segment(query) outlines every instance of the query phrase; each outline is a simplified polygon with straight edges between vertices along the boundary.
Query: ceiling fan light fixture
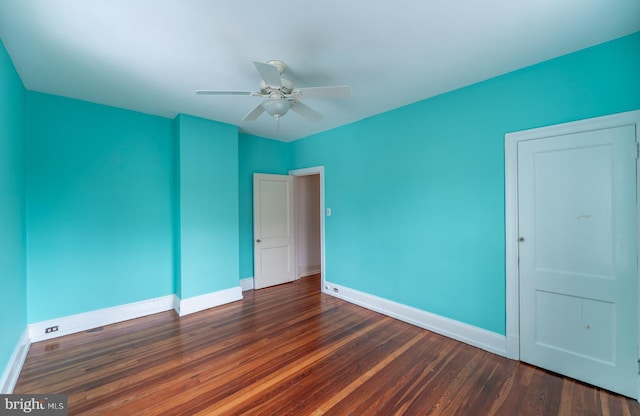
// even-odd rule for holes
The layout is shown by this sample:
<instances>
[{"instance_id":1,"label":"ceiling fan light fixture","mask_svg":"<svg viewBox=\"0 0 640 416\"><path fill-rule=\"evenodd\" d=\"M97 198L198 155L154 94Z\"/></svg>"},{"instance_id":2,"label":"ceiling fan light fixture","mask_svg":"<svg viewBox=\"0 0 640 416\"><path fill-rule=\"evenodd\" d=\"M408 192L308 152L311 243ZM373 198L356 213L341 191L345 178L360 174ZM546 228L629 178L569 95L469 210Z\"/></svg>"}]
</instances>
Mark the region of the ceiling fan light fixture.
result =
<instances>
[{"instance_id":1,"label":"ceiling fan light fixture","mask_svg":"<svg viewBox=\"0 0 640 416\"><path fill-rule=\"evenodd\" d=\"M262 104L263 108L271 115L278 118L284 115L288 112L292 105L286 100L282 99L277 99L275 100L271 100L267 101Z\"/></svg>"}]
</instances>

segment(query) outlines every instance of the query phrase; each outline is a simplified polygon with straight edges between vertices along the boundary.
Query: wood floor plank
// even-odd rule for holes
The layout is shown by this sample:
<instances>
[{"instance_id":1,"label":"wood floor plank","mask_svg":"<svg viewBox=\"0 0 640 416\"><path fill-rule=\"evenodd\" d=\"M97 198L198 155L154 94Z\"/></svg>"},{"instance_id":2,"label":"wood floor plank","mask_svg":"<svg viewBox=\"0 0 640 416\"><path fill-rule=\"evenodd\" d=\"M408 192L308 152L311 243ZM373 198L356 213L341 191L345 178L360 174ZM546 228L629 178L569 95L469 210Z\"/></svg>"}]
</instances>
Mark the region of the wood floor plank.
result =
<instances>
[{"instance_id":1,"label":"wood floor plank","mask_svg":"<svg viewBox=\"0 0 640 416\"><path fill-rule=\"evenodd\" d=\"M640 406L636 401L515 361L506 359L320 293L320 276L316 275L288 284L262 290L244 292L244 300L179 318L172 312L166 312L32 345L15 389L15 393L60 393L68 395L70 415L417 415L607 415L640 416Z\"/></svg>"},{"instance_id":2,"label":"wood floor plank","mask_svg":"<svg viewBox=\"0 0 640 416\"><path fill-rule=\"evenodd\" d=\"M382 369L386 367L402 354L425 336L425 334L418 334L407 343L396 349L375 365L351 382L347 387L342 389L329 400L325 402L312 413L313 416L322 415L353 392L357 388L379 373Z\"/></svg>"}]
</instances>

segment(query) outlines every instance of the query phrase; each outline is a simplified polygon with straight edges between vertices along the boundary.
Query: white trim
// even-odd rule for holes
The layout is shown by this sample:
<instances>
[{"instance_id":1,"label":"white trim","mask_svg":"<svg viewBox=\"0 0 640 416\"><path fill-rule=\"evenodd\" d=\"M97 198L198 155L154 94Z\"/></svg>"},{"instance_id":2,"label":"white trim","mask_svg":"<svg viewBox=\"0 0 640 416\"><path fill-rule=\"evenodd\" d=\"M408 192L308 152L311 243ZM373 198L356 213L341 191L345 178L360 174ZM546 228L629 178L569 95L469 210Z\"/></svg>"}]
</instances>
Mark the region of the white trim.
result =
<instances>
[{"instance_id":1,"label":"white trim","mask_svg":"<svg viewBox=\"0 0 640 416\"><path fill-rule=\"evenodd\" d=\"M25 328L9 360L0 380L0 394L11 394L14 389L26 358L30 347L29 333L27 328Z\"/></svg>"},{"instance_id":2,"label":"white trim","mask_svg":"<svg viewBox=\"0 0 640 416\"><path fill-rule=\"evenodd\" d=\"M28 325L29 338L31 342L37 342L87 330L98 327L128 320L174 309L176 295L167 295L169 296L160 297L142 301L88 312L54 319L31 324ZM54 326L58 326L58 331L46 334L45 329Z\"/></svg>"},{"instance_id":3,"label":"white trim","mask_svg":"<svg viewBox=\"0 0 640 416\"><path fill-rule=\"evenodd\" d=\"M518 222L517 217L518 209L517 186L517 141L511 139L509 133L505 137L505 187L506 209L505 213L506 229L505 233L506 263L506 343L507 357L518 360L519 356L519 300L518 255Z\"/></svg>"},{"instance_id":4,"label":"white trim","mask_svg":"<svg viewBox=\"0 0 640 416\"><path fill-rule=\"evenodd\" d=\"M181 300L177 312L180 317L207 309L243 299L241 286L237 286L230 288Z\"/></svg>"},{"instance_id":5,"label":"white trim","mask_svg":"<svg viewBox=\"0 0 640 416\"><path fill-rule=\"evenodd\" d=\"M300 278L316 274L321 273L321 266L319 265L308 265L304 266L298 266L298 278Z\"/></svg>"},{"instance_id":6,"label":"white trim","mask_svg":"<svg viewBox=\"0 0 640 416\"><path fill-rule=\"evenodd\" d=\"M636 124L637 134L637 140L640 133L640 109L622 113L538 128L518 132L506 133L505 138L505 163L506 243L506 307L507 357L519 360L519 282L518 259L518 168L518 143L527 140L532 140L555 136Z\"/></svg>"},{"instance_id":7,"label":"white trim","mask_svg":"<svg viewBox=\"0 0 640 416\"><path fill-rule=\"evenodd\" d=\"M640 120L640 109L626 112L587 119L547 126L520 131L507 133L504 140L514 140L518 141L539 139L549 137L585 132L629 125L636 125Z\"/></svg>"},{"instance_id":8,"label":"white trim","mask_svg":"<svg viewBox=\"0 0 640 416\"><path fill-rule=\"evenodd\" d=\"M325 193L324 170L324 166L316 166L307 168L292 170L289 171L289 175L294 176L305 176L319 174L320 178L320 223L320 236L321 240L320 244L321 252L321 262L320 266L321 280L321 290L327 293L326 282L325 248Z\"/></svg>"},{"instance_id":9,"label":"white trim","mask_svg":"<svg viewBox=\"0 0 640 416\"><path fill-rule=\"evenodd\" d=\"M246 278L240 279L240 286L242 291L253 290L254 288L254 278L252 277L248 277Z\"/></svg>"},{"instance_id":10,"label":"white trim","mask_svg":"<svg viewBox=\"0 0 640 416\"><path fill-rule=\"evenodd\" d=\"M329 282L325 282L326 292L331 295L346 301L383 314L408 323L482 349L501 356L507 356L506 343L506 336L458 321L395 302Z\"/></svg>"},{"instance_id":11,"label":"white trim","mask_svg":"<svg viewBox=\"0 0 640 416\"><path fill-rule=\"evenodd\" d=\"M173 296L172 308L176 315L180 316L180 308L181 298L176 295Z\"/></svg>"},{"instance_id":12,"label":"white trim","mask_svg":"<svg viewBox=\"0 0 640 416\"><path fill-rule=\"evenodd\" d=\"M637 252L638 276L638 281L640 282L640 164L637 159L636 164L636 209L639 210L637 213L637 234L638 242L637 246L638 254ZM639 141L640 143L640 113L637 116L638 121L636 125L636 146L640 146ZM638 319L637 325L637 346L638 344L637 350L639 355L638 360L640 360L640 319ZM640 377L637 378L637 389L638 393L637 397L637 401L640 402ZM636 299L640 302L640 284L638 286L638 293ZM639 313L640 311L640 303L638 307ZM635 314L639 317L640 313ZM640 149L636 150L640 152Z\"/></svg>"}]
</instances>

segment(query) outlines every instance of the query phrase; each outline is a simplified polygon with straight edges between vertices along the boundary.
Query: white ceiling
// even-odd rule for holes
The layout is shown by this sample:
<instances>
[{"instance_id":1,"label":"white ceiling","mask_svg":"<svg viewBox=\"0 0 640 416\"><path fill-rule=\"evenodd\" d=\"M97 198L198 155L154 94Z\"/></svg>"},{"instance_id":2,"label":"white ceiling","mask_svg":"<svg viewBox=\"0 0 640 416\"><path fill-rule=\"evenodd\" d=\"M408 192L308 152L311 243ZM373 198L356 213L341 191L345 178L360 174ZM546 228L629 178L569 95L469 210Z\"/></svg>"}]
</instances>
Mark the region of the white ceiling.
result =
<instances>
[{"instance_id":1,"label":"white ceiling","mask_svg":"<svg viewBox=\"0 0 640 416\"><path fill-rule=\"evenodd\" d=\"M242 132L288 141L345 124L640 30L640 0L391 0L335 0L315 1L291 0L0 0L0 35L27 89L174 118L180 112L240 126ZM249 96L201 96L194 93L196 89L258 90L260 78L252 61L264 61L282 59L290 66L287 74L296 87L350 84L353 97L333 100L307 99L304 103L325 115L321 121L311 123L292 111L283 117L278 129L275 120L265 112L254 122L240 122L241 118L263 99Z\"/></svg>"}]
</instances>

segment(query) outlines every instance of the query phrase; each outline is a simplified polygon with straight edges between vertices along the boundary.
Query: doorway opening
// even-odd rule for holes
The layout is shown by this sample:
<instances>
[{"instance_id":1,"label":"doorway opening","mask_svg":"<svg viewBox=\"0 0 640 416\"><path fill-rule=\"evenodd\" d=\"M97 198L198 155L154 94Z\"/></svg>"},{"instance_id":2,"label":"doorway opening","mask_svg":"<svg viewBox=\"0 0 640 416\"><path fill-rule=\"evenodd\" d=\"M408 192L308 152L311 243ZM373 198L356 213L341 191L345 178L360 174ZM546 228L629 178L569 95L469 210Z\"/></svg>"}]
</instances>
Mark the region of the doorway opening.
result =
<instances>
[{"instance_id":1,"label":"doorway opening","mask_svg":"<svg viewBox=\"0 0 640 416\"><path fill-rule=\"evenodd\" d=\"M296 226L296 279L320 274L321 290L325 287L324 226L324 168L320 166L311 168L295 170L288 172L294 177L295 185L294 189Z\"/></svg>"}]
</instances>

